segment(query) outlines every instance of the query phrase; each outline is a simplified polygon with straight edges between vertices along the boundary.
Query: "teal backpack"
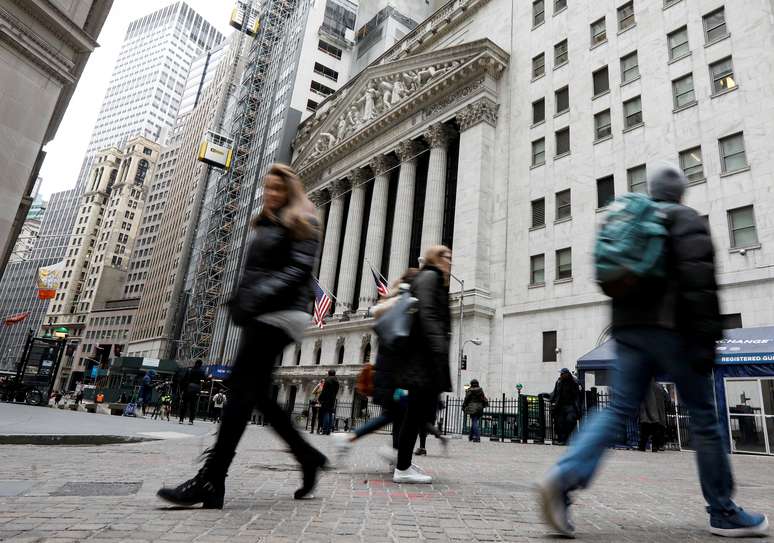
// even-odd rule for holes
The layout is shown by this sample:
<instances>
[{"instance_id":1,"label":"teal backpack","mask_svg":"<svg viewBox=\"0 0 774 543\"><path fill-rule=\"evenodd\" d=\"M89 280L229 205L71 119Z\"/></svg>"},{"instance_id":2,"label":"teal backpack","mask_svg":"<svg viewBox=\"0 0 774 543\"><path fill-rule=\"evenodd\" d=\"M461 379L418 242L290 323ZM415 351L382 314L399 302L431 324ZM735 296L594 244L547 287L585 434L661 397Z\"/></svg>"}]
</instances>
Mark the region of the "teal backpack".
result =
<instances>
[{"instance_id":1,"label":"teal backpack","mask_svg":"<svg viewBox=\"0 0 774 543\"><path fill-rule=\"evenodd\" d=\"M657 202L646 195L639 193L628 193L619 197L611 204L603 225L598 234L594 251L595 261L596 279L605 294L614 298L624 296L636 289L641 280L646 279L667 277L665 247L668 234L666 223L666 210L673 205Z\"/></svg>"}]
</instances>

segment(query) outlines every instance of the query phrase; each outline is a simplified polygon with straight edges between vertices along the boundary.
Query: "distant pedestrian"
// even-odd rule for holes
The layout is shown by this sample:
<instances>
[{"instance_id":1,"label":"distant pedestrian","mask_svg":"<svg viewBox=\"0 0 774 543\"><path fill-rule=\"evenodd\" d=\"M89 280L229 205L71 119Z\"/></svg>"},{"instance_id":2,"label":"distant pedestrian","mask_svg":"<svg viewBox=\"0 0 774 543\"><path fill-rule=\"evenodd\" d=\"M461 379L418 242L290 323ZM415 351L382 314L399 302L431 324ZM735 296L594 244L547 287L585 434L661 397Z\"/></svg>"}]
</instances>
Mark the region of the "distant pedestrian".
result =
<instances>
[{"instance_id":1,"label":"distant pedestrian","mask_svg":"<svg viewBox=\"0 0 774 543\"><path fill-rule=\"evenodd\" d=\"M477 380L474 379L470 381L470 387L467 389L463 403L463 411L471 417L471 425L469 441L476 442L480 442L480 421L485 409L489 406L489 402Z\"/></svg>"},{"instance_id":2,"label":"distant pedestrian","mask_svg":"<svg viewBox=\"0 0 774 543\"><path fill-rule=\"evenodd\" d=\"M189 424L193 425L197 407L199 395L201 391L201 383L206 379L206 375L202 367L203 363L201 359L197 359L192 367L187 369L181 381L182 395L179 417L179 424L183 424L187 413L189 418Z\"/></svg>"},{"instance_id":3,"label":"distant pedestrian","mask_svg":"<svg viewBox=\"0 0 774 543\"><path fill-rule=\"evenodd\" d=\"M226 395L220 390L213 398L213 413L212 418L214 422L220 422L222 414L223 408L227 400Z\"/></svg>"},{"instance_id":4,"label":"distant pedestrian","mask_svg":"<svg viewBox=\"0 0 774 543\"><path fill-rule=\"evenodd\" d=\"M324 386L324 379L320 379L313 389L309 404L310 411L309 415L311 423L310 433L314 434L316 423L318 427L316 433L320 433L322 425L321 420L319 417L320 409L320 403L319 398Z\"/></svg>"},{"instance_id":5,"label":"distant pedestrian","mask_svg":"<svg viewBox=\"0 0 774 543\"><path fill-rule=\"evenodd\" d=\"M172 404L172 396L167 392L161 396L160 400L161 410L161 417L162 419L166 418L167 421L170 421L170 417Z\"/></svg>"},{"instance_id":6,"label":"distant pedestrian","mask_svg":"<svg viewBox=\"0 0 774 543\"><path fill-rule=\"evenodd\" d=\"M138 402L141 406L142 416L146 415L148 405L150 404L152 399L153 385L152 383L155 376L155 370L148 370L143 377L140 388Z\"/></svg>"},{"instance_id":7,"label":"distant pedestrian","mask_svg":"<svg viewBox=\"0 0 774 543\"><path fill-rule=\"evenodd\" d=\"M439 400L434 408L429 415L428 421L420 428L419 435L419 445L414 452L414 455L421 456L427 455L427 451L426 444L428 435L432 435L439 440L443 448L443 454L447 455L448 439L442 433L440 429L436 424L438 411L444 410L444 404L442 400Z\"/></svg>"},{"instance_id":8,"label":"distant pedestrian","mask_svg":"<svg viewBox=\"0 0 774 543\"><path fill-rule=\"evenodd\" d=\"M652 452L657 452L664 446L664 438L666 430L666 391L655 380L651 380L650 385L640 406L639 421L639 451L645 451L649 438L651 439L651 444Z\"/></svg>"},{"instance_id":9,"label":"distant pedestrian","mask_svg":"<svg viewBox=\"0 0 774 543\"><path fill-rule=\"evenodd\" d=\"M82 381L78 381L75 386L75 404L78 405L82 403L84 395L83 392L83 385Z\"/></svg>"},{"instance_id":10,"label":"distant pedestrian","mask_svg":"<svg viewBox=\"0 0 774 543\"><path fill-rule=\"evenodd\" d=\"M558 445L565 445L572 433L576 428L580 412L580 392L579 387L572 374L567 368L562 368L550 398L552 405L552 414L554 418L556 438L554 443Z\"/></svg>"},{"instance_id":11,"label":"distant pedestrian","mask_svg":"<svg viewBox=\"0 0 774 543\"><path fill-rule=\"evenodd\" d=\"M610 405L585 424L568 452L549 472L539 488L544 517L551 526L565 536L573 536L574 527L569 517L570 492L589 485L608 446L612 444L627 419L635 415L655 373L666 373L675 382L681 401L688 406L701 488L708 506L710 530L715 535L733 537L764 535L769 527L765 515L745 511L732 501L734 485L729 459L721 433L714 398L714 382L712 375L715 357L715 341L722 337L722 322L718 301L712 240L705 220L694 210L680 203L688 182L682 171L671 165L659 165L648 169L649 201L631 193L614 202L598 238L597 276L618 279L602 285L612 298L612 334L616 341L617 355L612 387L615 391ZM661 254L650 254L642 248L657 249L662 239ZM645 271L635 275L634 269Z\"/></svg>"},{"instance_id":12,"label":"distant pedestrian","mask_svg":"<svg viewBox=\"0 0 774 543\"><path fill-rule=\"evenodd\" d=\"M325 378L322 391L319 397L321 422L323 430L323 434L330 435L335 423L335 410L337 397L339 390L339 382L337 378L335 370L328 370L328 376Z\"/></svg>"}]
</instances>

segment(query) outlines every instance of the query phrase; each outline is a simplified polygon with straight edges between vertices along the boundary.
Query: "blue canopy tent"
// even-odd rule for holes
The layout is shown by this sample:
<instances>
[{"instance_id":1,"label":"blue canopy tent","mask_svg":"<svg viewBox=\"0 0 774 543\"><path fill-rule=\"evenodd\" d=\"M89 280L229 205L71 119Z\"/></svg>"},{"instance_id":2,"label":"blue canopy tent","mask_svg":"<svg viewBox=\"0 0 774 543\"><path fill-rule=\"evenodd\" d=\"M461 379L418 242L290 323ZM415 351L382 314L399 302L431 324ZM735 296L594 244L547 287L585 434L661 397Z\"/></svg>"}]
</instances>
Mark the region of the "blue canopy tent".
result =
<instances>
[{"instance_id":1,"label":"blue canopy tent","mask_svg":"<svg viewBox=\"0 0 774 543\"><path fill-rule=\"evenodd\" d=\"M716 356L716 364L714 372L715 395L721 427L725 435L726 443L730 443L728 420L729 414L726 398L726 378L749 378L774 377L774 326L768 327L742 328L724 330L724 339L717 341ZM578 359L576 367L581 384L585 385L586 373L590 371L611 370L615 363L615 341L610 339ZM657 381L669 381L669 375L656 375ZM774 443L769 447L774 451Z\"/></svg>"}]
</instances>

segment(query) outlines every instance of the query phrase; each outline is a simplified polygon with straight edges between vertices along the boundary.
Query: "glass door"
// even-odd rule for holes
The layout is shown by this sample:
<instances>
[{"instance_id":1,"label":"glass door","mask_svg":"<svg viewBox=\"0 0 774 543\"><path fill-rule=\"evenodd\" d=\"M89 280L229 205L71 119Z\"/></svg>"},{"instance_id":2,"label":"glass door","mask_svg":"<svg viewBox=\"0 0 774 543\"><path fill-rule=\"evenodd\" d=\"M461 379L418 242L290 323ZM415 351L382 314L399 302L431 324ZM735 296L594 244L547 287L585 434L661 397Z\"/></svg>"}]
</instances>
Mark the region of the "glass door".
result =
<instances>
[{"instance_id":1,"label":"glass door","mask_svg":"<svg viewBox=\"0 0 774 543\"><path fill-rule=\"evenodd\" d=\"M763 404L763 408L768 446L768 454L774 454L774 378L766 378L760 380Z\"/></svg>"},{"instance_id":2,"label":"glass door","mask_svg":"<svg viewBox=\"0 0 774 543\"><path fill-rule=\"evenodd\" d=\"M774 437L774 391L774 379L732 379L726 378L725 384L732 452L740 452L764 454L772 454L769 445L769 436ZM762 387L763 381L767 385L767 409L764 409ZM769 431L767 436L767 427Z\"/></svg>"}]
</instances>

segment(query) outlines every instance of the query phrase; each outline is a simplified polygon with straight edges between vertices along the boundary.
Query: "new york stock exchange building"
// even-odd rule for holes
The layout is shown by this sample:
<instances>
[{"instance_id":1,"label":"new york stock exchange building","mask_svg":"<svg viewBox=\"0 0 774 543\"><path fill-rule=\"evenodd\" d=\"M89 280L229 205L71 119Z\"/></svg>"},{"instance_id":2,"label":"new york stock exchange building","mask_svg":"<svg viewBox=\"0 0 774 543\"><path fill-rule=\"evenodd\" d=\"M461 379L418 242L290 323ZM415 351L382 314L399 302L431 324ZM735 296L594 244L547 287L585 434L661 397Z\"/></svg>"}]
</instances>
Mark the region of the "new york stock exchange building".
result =
<instances>
[{"instance_id":1,"label":"new york stock exchange building","mask_svg":"<svg viewBox=\"0 0 774 543\"><path fill-rule=\"evenodd\" d=\"M609 305L594 282L592 255L595 232L612 197L643 187L647 166L658 160L682 161L682 150L699 145L704 152L705 185L722 174L716 168L718 141L736 128L719 117L710 124L692 123L674 131L673 92L668 80L667 34L682 23L702 34L702 15L689 10L688 1L662 12L662 3L636 3L631 15L608 2L537 2L502 0L456 0L447 4L326 100L300 127L294 143L294 164L325 225L318 281L336 300L323 329L310 326L301 344L288 346L276 375L279 400L297 407L306 403L316 382L334 368L341 383L340 401L352 401L356 376L365 361L374 361L379 345L366 310L378 299L372 269L394 282L431 245L442 243L453 249L450 297L453 331L450 341L450 366L455 387L462 344L467 364L461 376L463 385L476 378L490 397L515 396L519 382L529 394L550 392L561 368L575 369L577 360L609 339ZM721 267L732 266L725 213L708 212L770 199L761 180L752 194L716 195L689 186L686 203L709 215ZM738 288L731 283L723 295L724 310L740 314L750 300L765 298L766 283L741 280ZM638 77L632 81L623 60L635 50L639 56ZM724 104L722 95L712 103L737 119L736 104ZM753 319L772 321L771 308L750 313ZM762 123L761 116L750 114L751 123ZM651 46L656 38L663 41L664 48ZM594 374L587 377L586 386L594 385ZM700 109L705 97L696 91Z\"/></svg>"}]
</instances>

